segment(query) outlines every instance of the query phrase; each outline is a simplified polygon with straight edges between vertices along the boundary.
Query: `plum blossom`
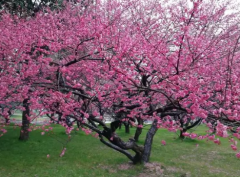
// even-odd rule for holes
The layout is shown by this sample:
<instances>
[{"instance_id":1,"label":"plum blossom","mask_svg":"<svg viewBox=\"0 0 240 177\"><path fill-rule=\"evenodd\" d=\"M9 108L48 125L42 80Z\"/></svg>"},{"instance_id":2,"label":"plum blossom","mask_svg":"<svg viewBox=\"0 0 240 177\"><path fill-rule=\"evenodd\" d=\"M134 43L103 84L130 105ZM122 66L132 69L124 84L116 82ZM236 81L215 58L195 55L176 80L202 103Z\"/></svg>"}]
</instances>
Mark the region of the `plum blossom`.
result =
<instances>
[{"instance_id":1,"label":"plum blossom","mask_svg":"<svg viewBox=\"0 0 240 177\"><path fill-rule=\"evenodd\" d=\"M191 133L185 132L183 133L182 134L182 135L187 137L191 135L189 134Z\"/></svg>"},{"instance_id":2,"label":"plum blossom","mask_svg":"<svg viewBox=\"0 0 240 177\"><path fill-rule=\"evenodd\" d=\"M214 143L220 145L221 143L219 139L220 138L218 138L214 140Z\"/></svg>"},{"instance_id":3,"label":"plum blossom","mask_svg":"<svg viewBox=\"0 0 240 177\"><path fill-rule=\"evenodd\" d=\"M0 130L4 133L2 134L7 133L7 130L6 129L2 129Z\"/></svg>"},{"instance_id":4,"label":"plum blossom","mask_svg":"<svg viewBox=\"0 0 240 177\"><path fill-rule=\"evenodd\" d=\"M143 128L143 125L139 125L136 127L140 128Z\"/></svg>"},{"instance_id":5,"label":"plum blossom","mask_svg":"<svg viewBox=\"0 0 240 177\"><path fill-rule=\"evenodd\" d=\"M197 134L193 133L192 133L188 136L192 139L193 139L197 138Z\"/></svg>"},{"instance_id":6,"label":"plum blossom","mask_svg":"<svg viewBox=\"0 0 240 177\"><path fill-rule=\"evenodd\" d=\"M162 139L161 144L165 146L166 145L166 141L164 139L163 141Z\"/></svg>"},{"instance_id":7,"label":"plum blossom","mask_svg":"<svg viewBox=\"0 0 240 177\"><path fill-rule=\"evenodd\" d=\"M208 137L209 140L214 140L215 139L215 135L211 135L209 136Z\"/></svg>"},{"instance_id":8,"label":"plum blossom","mask_svg":"<svg viewBox=\"0 0 240 177\"><path fill-rule=\"evenodd\" d=\"M236 156L239 160L240 159L240 152L236 154Z\"/></svg>"},{"instance_id":9,"label":"plum blossom","mask_svg":"<svg viewBox=\"0 0 240 177\"><path fill-rule=\"evenodd\" d=\"M227 128L227 126L226 126L221 123L219 122L221 121L217 121L216 131L216 135L220 136L221 137L228 137Z\"/></svg>"},{"instance_id":10,"label":"plum blossom","mask_svg":"<svg viewBox=\"0 0 240 177\"><path fill-rule=\"evenodd\" d=\"M231 146L232 150L236 151L237 150L237 146L233 144L231 144Z\"/></svg>"},{"instance_id":11,"label":"plum blossom","mask_svg":"<svg viewBox=\"0 0 240 177\"><path fill-rule=\"evenodd\" d=\"M62 153L61 151L60 157L61 157L65 154L66 148L63 148Z\"/></svg>"}]
</instances>

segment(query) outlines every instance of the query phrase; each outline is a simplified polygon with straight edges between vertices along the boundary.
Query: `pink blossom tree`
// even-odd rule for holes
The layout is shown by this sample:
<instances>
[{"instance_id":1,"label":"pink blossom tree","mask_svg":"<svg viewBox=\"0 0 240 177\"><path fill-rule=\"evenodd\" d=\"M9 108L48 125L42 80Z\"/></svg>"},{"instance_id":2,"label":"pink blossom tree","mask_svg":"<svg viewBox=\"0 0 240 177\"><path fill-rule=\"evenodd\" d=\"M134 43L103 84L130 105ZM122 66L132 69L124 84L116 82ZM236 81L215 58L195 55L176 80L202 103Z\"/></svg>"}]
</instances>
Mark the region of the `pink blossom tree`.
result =
<instances>
[{"instance_id":1,"label":"pink blossom tree","mask_svg":"<svg viewBox=\"0 0 240 177\"><path fill-rule=\"evenodd\" d=\"M199 137L195 134L186 133L187 129L201 121L216 124L216 135L226 137L229 126L226 122L232 122L238 126L239 104L238 90L239 66L239 12L227 13L232 1L220 4L216 1L210 3L203 1L178 1L171 4L165 4L155 1L144 2L131 0L126 2L110 1L96 1L86 8L69 2L61 12L47 10L37 14L35 18L24 19L12 18L7 14L2 15L0 23L0 30L3 35L0 39L1 70L0 75L1 82L0 105L4 105L1 114L6 119L9 115L9 110L13 109L12 103L18 104L15 108L22 109L24 117L28 125L37 116L33 110L38 110L40 115L48 115L52 121L56 121L66 128L66 133L70 134L74 127L74 123L89 135L92 131L97 133L102 143L122 153L135 163L148 162L150 155L153 138L158 128L165 128L171 131L182 130L182 136L193 138ZM126 143L115 132L121 121L135 120L139 120L135 139L130 138ZM144 120L153 120L152 125L147 134L144 146L138 145L136 141L141 131ZM108 126L102 120L105 110L113 113L119 118ZM22 131L24 137L31 129L23 124ZM205 136L218 144L219 140L213 136ZM234 127L235 136L240 137L238 133L239 129ZM135 156L131 155L127 150L134 150ZM6 121L2 121L1 126L5 126ZM96 123L102 125L97 127ZM189 125L190 120L193 124Z\"/></svg>"}]
</instances>

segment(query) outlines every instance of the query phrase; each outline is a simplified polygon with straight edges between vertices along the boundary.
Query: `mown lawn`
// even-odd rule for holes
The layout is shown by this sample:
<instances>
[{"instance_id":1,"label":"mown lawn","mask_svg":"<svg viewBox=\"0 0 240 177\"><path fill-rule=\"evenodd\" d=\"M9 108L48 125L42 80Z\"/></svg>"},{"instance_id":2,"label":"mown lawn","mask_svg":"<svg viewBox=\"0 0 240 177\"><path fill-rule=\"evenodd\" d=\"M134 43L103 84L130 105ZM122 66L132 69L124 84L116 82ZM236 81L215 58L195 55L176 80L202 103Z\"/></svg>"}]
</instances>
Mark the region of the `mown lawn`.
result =
<instances>
[{"instance_id":1,"label":"mown lawn","mask_svg":"<svg viewBox=\"0 0 240 177\"><path fill-rule=\"evenodd\" d=\"M159 129L155 137L151 157L151 161L158 167L149 170L140 165L133 166L128 164L128 159L121 154L105 146L97 139L80 131L73 133L71 140L66 146L67 150L63 157L59 157L63 147L63 145L60 141L66 142L68 138L63 128L56 126L53 128L54 135L46 134L42 136L40 130L36 130L30 133L30 139L26 142L22 142L18 140L19 132L19 128L15 129L10 126L7 134L0 138L0 176L3 177L49 177L47 176L56 177L119 177L158 176L176 176L182 177L186 176L213 177L239 177L240 173L239 166L240 160L235 157L235 153L231 149L227 139L223 140L221 145L217 145L212 142L204 140L200 141L187 139L183 141L179 140L176 134ZM124 133L124 129L118 130L118 134L127 140L130 135ZM146 132L149 127L145 127L139 143L143 143ZM199 127L198 132L200 133L205 131L203 127ZM166 140L166 146L161 145L161 140ZM162 175L159 172L159 165L161 168ZM131 134L134 134L134 129L131 129ZM199 144L198 148L195 144ZM49 158L46 157L49 153Z\"/></svg>"}]
</instances>

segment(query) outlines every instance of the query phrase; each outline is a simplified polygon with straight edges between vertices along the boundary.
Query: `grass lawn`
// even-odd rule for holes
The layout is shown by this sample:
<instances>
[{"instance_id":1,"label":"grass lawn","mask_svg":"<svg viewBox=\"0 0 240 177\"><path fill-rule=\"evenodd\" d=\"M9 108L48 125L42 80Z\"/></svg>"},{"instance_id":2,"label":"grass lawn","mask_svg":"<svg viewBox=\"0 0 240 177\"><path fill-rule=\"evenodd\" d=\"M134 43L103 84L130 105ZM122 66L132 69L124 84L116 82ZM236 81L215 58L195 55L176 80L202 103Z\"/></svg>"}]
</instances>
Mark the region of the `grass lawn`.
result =
<instances>
[{"instance_id":1,"label":"grass lawn","mask_svg":"<svg viewBox=\"0 0 240 177\"><path fill-rule=\"evenodd\" d=\"M151 157L151 161L158 167L150 169L146 169L141 165L128 165L128 159L123 155L105 146L97 139L80 131L73 133L71 141L66 146L67 150L63 157L59 157L63 147L59 141L66 140L67 136L63 128L55 126L53 130L55 134L50 136L46 134L42 136L40 130L30 132L30 139L26 142L22 142L18 140L19 132L19 128L15 129L10 126L7 134L0 138L0 176L3 177L56 177L128 177L163 176L170 176L192 177L196 176L203 177L207 176L212 177L239 177L240 173L239 166L240 160L235 158L235 154L230 147L227 139L223 140L221 145L216 145L212 142L187 139L183 141L179 140L176 134L160 129L155 136ZM129 135L125 134L124 129L118 130L118 134L126 140L128 139ZM149 127L145 127L139 143L143 144L147 128ZM161 140L166 140L166 146L161 145ZM199 133L204 132L204 128L200 127L198 130ZM161 168L162 175L156 173L159 169L157 168ZM134 134L134 129L131 129L131 133ZM195 146L199 143L199 147ZM49 158L46 157L49 153Z\"/></svg>"}]
</instances>

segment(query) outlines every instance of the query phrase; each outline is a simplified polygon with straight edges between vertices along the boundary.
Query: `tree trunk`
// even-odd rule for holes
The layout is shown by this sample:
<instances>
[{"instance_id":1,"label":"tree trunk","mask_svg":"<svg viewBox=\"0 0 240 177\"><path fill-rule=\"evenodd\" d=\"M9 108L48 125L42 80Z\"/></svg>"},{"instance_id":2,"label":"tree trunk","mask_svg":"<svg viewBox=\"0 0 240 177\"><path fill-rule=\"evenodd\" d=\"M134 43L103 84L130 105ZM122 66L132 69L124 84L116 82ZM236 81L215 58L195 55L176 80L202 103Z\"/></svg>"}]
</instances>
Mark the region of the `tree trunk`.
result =
<instances>
[{"instance_id":1,"label":"tree trunk","mask_svg":"<svg viewBox=\"0 0 240 177\"><path fill-rule=\"evenodd\" d=\"M8 117L6 117L5 122L7 124L11 123L10 122L10 118L12 114L10 110L8 110Z\"/></svg>"},{"instance_id":2,"label":"tree trunk","mask_svg":"<svg viewBox=\"0 0 240 177\"><path fill-rule=\"evenodd\" d=\"M129 123L124 123L125 129L125 133L129 133L128 134L130 133L130 128Z\"/></svg>"},{"instance_id":3,"label":"tree trunk","mask_svg":"<svg viewBox=\"0 0 240 177\"><path fill-rule=\"evenodd\" d=\"M23 106L25 109L22 114L22 126L21 128L19 140L25 140L25 141L29 139L29 130L28 132L30 121L28 119L29 114L30 116L29 102L28 104L29 99L24 99L23 104Z\"/></svg>"},{"instance_id":4,"label":"tree trunk","mask_svg":"<svg viewBox=\"0 0 240 177\"><path fill-rule=\"evenodd\" d=\"M156 118L153 122L151 127L148 132L146 136L146 138L144 146L144 150L142 158L142 161L145 163L149 162L149 161L151 150L153 138L155 134L156 133L158 128L157 127L157 120Z\"/></svg>"},{"instance_id":5,"label":"tree trunk","mask_svg":"<svg viewBox=\"0 0 240 177\"><path fill-rule=\"evenodd\" d=\"M122 126L122 121L119 125L119 130L121 130Z\"/></svg>"},{"instance_id":6,"label":"tree trunk","mask_svg":"<svg viewBox=\"0 0 240 177\"><path fill-rule=\"evenodd\" d=\"M110 140L113 144L118 146L119 147L124 150L131 150L135 152L135 154L131 159L134 164L137 164L142 162L142 157L144 148L143 147L136 144L135 140L131 138L126 142L125 142L119 137L114 133L113 132L112 140Z\"/></svg>"},{"instance_id":7,"label":"tree trunk","mask_svg":"<svg viewBox=\"0 0 240 177\"><path fill-rule=\"evenodd\" d=\"M137 143L139 140L139 136L141 135L142 131L142 127L137 127L134 138ZM138 125L143 125L143 120L141 119L137 119L138 123Z\"/></svg>"},{"instance_id":8,"label":"tree trunk","mask_svg":"<svg viewBox=\"0 0 240 177\"><path fill-rule=\"evenodd\" d=\"M122 153L128 157L134 164L141 163L142 161L143 150L144 150L143 146L140 146L136 144L135 140L131 138L126 142L121 139L116 133L112 133L111 129L105 128L105 130L101 132L99 132L100 141L106 145ZM135 154L134 156L127 151L127 150L131 150L135 152ZM107 141L103 140L103 136L109 140ZM89 128L89 125L88 126Z\"/></svg>"}]
</instances>

